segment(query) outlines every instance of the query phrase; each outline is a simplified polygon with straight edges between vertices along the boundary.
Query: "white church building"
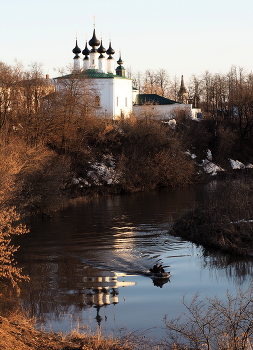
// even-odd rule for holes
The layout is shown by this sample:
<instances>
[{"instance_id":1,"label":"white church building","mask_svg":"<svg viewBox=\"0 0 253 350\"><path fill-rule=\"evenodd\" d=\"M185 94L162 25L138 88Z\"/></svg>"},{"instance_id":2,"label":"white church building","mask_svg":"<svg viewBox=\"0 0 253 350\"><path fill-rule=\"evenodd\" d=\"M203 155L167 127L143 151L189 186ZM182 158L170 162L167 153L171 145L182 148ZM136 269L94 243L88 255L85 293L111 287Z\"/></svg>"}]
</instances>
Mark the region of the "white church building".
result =
<instances>
[{"instance_id":1,"label":"white church building","mask_svg":"<svg viewBox=\"0 0 253 350\"><path fill-rule=\"evenodd\" d=\"M117 62L117 67L115 70L115 61L113 57L114 51L111 46L111 41L107 50L103 46L102 41L98 40L94 29L92 38L89 41L89 45L92 49L88 49L87 42L85 47L82 52L84 58L82 59L79 55L81 52L76 39L76 46L72 51L75 55L73 61L73 69L70 74L55 78L56 84L56 90L62 90L66 84L66 80L75 79L83 82L83 86L89 86L95 96L95 111L98 116L103 116L115 119L128 116L132 113L133 103L137 90L132 87L132 79L125 78L125 70L123 66L123 62L121 56Z\"/></svg>"},{"instance_id":2,"label":"white church building","mask_svg":"<svg viewBox=\"0 0 253 350\"><path fill-rule=\"evenodd\" d=\"M178 101L173 101L158 95L150 94L139 94L138 90L134 88L132 79L126 78L122 60L120 56L115 70L115 61L113 57L115 51L113 50L110 42L107 50L103 47L102 40L98 40L94 28L92 37L81 52L76 40L76 45L72 51L75 55L73 59L73 67L70 74L55 78L56 91L60 91L65 88L71 82L75 81L78 86L80 97L84 104L89 103L92 107L93 112L98 116L106 117L116 119L123 117L129 117L133 112L136 117L151 114L160 119L172 119L181 111L185 111L189 117L196 119L201 110L193 107L193 105L189 103L187 90L186 90L182 76L180 89L178 93ZM83 59L79 56L82 52ZM88 48L88 43L91 48Z\"/></svg>"}]
</instances>

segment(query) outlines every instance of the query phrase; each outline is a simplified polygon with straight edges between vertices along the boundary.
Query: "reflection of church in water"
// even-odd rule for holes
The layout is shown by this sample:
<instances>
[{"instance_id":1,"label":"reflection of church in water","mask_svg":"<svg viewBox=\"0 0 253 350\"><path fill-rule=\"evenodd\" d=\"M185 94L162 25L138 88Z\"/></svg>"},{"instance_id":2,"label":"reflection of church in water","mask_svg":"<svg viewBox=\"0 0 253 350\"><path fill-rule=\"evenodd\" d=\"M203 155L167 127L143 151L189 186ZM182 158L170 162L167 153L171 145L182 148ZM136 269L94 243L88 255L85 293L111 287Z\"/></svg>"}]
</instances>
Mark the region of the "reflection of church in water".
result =
<instances>
[{"instance_id":1,"label":"reflection of church in water","mask_svg":"<svg viewBox=\"0 0 253 350\"><path fill-rule=\"evenodd\" d=\"M132 286L136 284L136 282L118 281L118 277L123 277L127 275L123 273L118 273L111 271L104 270L92 268L87 268L85 271L85 275L87 275L83 277L83 285L84 289L83 300L86 305L96 307L97 311L96 319L99 325L102 319L102 318L99 314L100 307L101 308L111 304L115 305L115 304L119 303L119 292L118 288L123 287Z\"/></svg>"}]
</instances>

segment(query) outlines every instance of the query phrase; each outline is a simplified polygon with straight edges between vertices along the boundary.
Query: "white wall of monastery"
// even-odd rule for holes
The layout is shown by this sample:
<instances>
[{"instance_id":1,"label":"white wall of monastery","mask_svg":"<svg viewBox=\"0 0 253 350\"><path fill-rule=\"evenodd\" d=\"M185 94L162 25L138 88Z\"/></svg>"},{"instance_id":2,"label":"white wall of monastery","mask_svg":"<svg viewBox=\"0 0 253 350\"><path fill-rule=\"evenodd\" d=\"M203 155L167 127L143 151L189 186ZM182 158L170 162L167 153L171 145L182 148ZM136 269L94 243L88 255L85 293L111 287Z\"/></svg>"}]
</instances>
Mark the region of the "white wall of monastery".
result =
<instances>
[{"instance_id":1,"label":"white wall of monastery","mask_svg":"<svg viewBox=\"0 0 253 350\"><path fill-rule=\"evenodd\" d=\"M197 118L197 113L201 112L201 109L194 109L191 104L172 104L170 105L134 105L133 108L133 113L134 113L136 117L154 117L158 119L176 119L177 117L181 112L182 111L186 112L190 119L191 118Z\"/></svg>"},{"instance_id":2,"label":"white wall of monastery","mask_svg":"<svg viewBox=\"0 0 253 350\"><path fill-rule=\"evenodd\" d=\"M114 81L115 81L114 92L115 99L114 100L114 115L117 116L129 116L130 113L132 113L133 104L132 87L132 80L130 79L115 78Z\"/></svg>"},{"instance_id":3,"label":"white wall of monastery","mask_svg":"<svg viewBox=\"0 0 253 350\"><path fill-rule=\"evenodd\" d=\"M117 119L118 117L123 116L128 117L132 112L133 103L132 86L132 81L133 80L114 76L113 78L85 79L81 79L77 81L76 88L78 88L80 92L80 96L85 93L88 89L92 90L94 94L100 97L100 106L97 106L96 109L97 115L105 116L111 118ZM60 91L68 86L68 79L59 79L56 86L56 90ZM74 86L73 85L69 80L70 86Z\"/></svg>"},{"instance_id":4,"label":"white wall of monastery","mask_svg":"<svg viewBox=\"0 0 253 350\"><path fill-rule=\"evenodd\" d=\"M127 117L132 111L132 81L129 79L124 79L115 77L117 78L114 78L95 79L94 85L100 97L100 106L97 110L98 114L108 117L116 119L122 115Z\"/></svg>"}]
</instances>

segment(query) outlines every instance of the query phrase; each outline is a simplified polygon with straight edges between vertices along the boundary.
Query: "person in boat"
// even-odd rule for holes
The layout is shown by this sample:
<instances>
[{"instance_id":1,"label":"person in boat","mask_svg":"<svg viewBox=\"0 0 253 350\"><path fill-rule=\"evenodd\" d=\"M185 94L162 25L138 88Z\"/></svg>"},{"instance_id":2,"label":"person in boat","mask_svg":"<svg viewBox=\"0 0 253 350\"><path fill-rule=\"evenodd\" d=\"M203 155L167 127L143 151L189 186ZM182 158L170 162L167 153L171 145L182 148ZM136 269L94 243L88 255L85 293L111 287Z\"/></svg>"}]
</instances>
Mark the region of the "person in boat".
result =
<instances>
[{"instance_id":1,"label":"person in boat","mask_svg":"<svg viewBox=\"0 0 253 350\"><path fill-rule=\"evenodd\" d=\"M161 266L163 265L155 264L152 269L150 269L151 272L156 273L163 273L165 272L163 267Z\"/></svg>"},{"instance_id":2,"label":"person in boat","mask_svg":"<svg viewBox=\"0 0 253 350\"><path fill-rule=\"evenodd\" d=\"M160 265L159 268L161 273L164 273L165 271L162 265Z\"/></svg>"}]
</instances>

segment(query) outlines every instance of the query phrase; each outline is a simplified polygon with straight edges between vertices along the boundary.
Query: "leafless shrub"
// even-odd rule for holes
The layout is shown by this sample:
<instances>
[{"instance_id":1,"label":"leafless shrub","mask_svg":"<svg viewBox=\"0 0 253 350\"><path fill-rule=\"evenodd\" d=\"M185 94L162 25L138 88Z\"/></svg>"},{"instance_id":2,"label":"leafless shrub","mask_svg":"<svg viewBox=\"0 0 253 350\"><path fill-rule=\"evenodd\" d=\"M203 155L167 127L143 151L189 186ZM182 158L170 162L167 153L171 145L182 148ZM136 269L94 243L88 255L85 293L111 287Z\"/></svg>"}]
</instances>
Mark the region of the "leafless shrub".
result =
<instances>
[{"instance_id":1,"label":"leafless shrub","mask_svg":"<svg viewBox=\"0 0 253 350\"><path fill-rule=\"evenodd\" d=\"M200 122L184 117L177 121L177 126L176 130L180 139L182 144L184 145L185 149L193 149L197 151L202 151L205 149L209 148L209 145L212 139L212 132L210 132L209 125L205 120Z\"/></svg>"},{"instance_id":2,"label":"leafless shrub","mask_svg":"<svg viewBox=\"0 0 253 350\"><path fill-rule=\"evenodd\" d=\"M227 158L231 157L232 152L235 145L236 141L238 138L236 131L232 130L232 128L228 125L224 124L220 124L217 129L217 145L216 149L217 159L221 158Z\"/></svg>"},{"instance_id":3,"label":"leafless shrub","mask_svg":"<svg viewBox=\"0 0 253 350\"><path fill-rule=\"evenodd\" d=\"M213 247L232 254L245 255L252 254L252 244L253 240L252 231L253 218L252 201L252 187L249 182L241 180L229 180L222 182L218 182L215 191L211 191L202 205L182 215L180 219L175 222L170 233L174 235L177 235L201 245L205 247Z\"/></svg>"},{"instance_id":4,"label":"leafless shrub","mask_svg":"<svg viewBox=\"0 0 253 350\"><path fill-rule=\"evenodd\" d=\"M28 279L28 277L22 274L22 269L16 266L14 259L14 253L19 249L12 244L12 240L14 236L21 235L27 232L26 227L20 223L20 215L16 212L14 207L10 208L1 207L0 214L0 278L11 282L12 286L18 291L19 290L18 283L24 279Z\"/></svg>"},{"instance_id":5,"label":"leafless shrub","mask_svg":"<svg viewBox=\"0 0 253 350\"><path fill-rule=\"evenodd\" d=\"M122 141L122 155L120 159L119 166L124 171L123 186L126 190L135 190L152 189L164 186L175 186L190 183L193 172L193 168L192 164L186 157L182 151L182 147L176 136L170 128L159 121L151 120L137 120L125 121L121 126L124 133L124 137Z\"/></svg>"},{"instance_id":6,"label":"leafless shrub","mask_svg":"<svg viewBox=\"0 0 253 350\"><path fill-rule=\"evenodd\" d=\"M170 320L165 316L164 321L167 328L170 340L170 348L180 348L187 347L192 349L201 349L205 348L209 350L247 350L252 348L250 344L253 334L253 290L250 288L245 291L238 289L236 295L227 292L225 301L220 300L217 296L213 298L206 297L203 301L199 294L194 295L190 303L186 301L186 296L184 296L182 302L186 309L186 312L182 314L176 319Z\"/></svg>"}]
</instances>

